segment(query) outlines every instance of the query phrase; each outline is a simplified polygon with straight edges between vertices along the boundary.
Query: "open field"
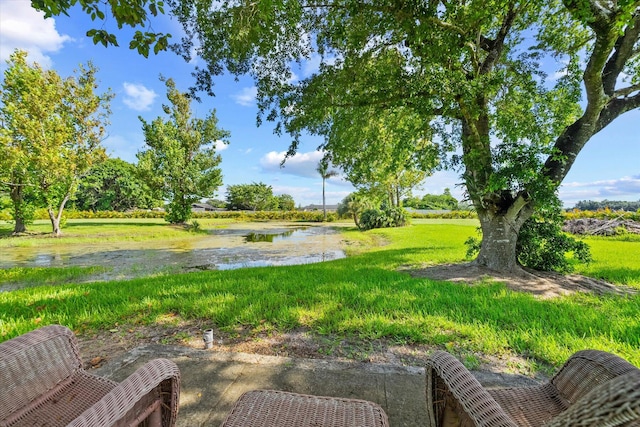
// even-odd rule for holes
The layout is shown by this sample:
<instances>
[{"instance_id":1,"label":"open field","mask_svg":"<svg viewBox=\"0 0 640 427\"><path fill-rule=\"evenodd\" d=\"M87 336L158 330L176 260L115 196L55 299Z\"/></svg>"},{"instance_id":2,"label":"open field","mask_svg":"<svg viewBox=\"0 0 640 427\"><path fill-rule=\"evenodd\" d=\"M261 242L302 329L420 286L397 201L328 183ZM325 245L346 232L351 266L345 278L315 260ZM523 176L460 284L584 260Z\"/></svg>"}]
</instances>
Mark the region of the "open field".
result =
<instances>
[{"instance_id":1,"label":"open field","mask_svg":"<svg viewBox=\"0 0 640 427\"><path fill-rule=\"evenodd\" d=\"M46 324L62 323L85 336L101 331L142 327L158 324L175 326L187 321L237 334L241 332L248 338L302 329L321 336L354 337L361 340L387 339L395 342L445 348L469 360L485 356L520 356L532 359L534 364L557 366L578 349L593 348L614 352L640 366L640 296L602 296L579 294L543 300L526 293L509 290L502 284L483 283L471 286L411 277L402 269L464 260L465 248L463 242L474 233L477 223L472 220L421 220L406 228L357 232L344 224L348 258L319 264L203 272L142 278L132 280L73 284L83 271L70 272L65 269L7 269L0 271L0 281L57 278L55 286L37 286L0 294L0 341ZM617 240L589 238L595 261L589 266L579 268L580 273L640 288L640 239ZM67 237L54 244L71 244L77 239L120 238L118 228L112 225L102 228L98 220L88 227L66 227ZM140 239L164 239L187 232L157 223L141 226L137 220L125 228L134 227ZM13 239L0 239L0 250L11 250ZM218 220L204 227L225 226ZM25 241L49 238L28 236Z\"/></svg>"}]
</instances>

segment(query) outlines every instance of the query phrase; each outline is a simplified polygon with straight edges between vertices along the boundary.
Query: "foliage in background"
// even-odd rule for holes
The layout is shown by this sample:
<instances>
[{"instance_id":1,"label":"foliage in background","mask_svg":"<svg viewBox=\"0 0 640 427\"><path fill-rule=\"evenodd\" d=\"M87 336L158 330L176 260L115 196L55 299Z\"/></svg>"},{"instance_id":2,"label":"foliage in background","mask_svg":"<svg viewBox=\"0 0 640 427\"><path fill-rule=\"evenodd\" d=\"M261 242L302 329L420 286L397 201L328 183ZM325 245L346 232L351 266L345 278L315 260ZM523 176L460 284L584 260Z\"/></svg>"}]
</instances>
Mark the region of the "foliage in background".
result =
<instances>
[{"instance_id":1,"label":"foliage in background","mask_svg":"<svg viewBox=\"0 0 640 427\"><path fill-rule=\"evenodd\" d=\"M287 194L277 195L273 195L273 187L261 182L255 183L245 184L228 185L226 189L226 199L225 208L229 210L241 210L262 211L276 210L291 211L295 209L295 202L292 196Z\"/></svg>"},{"instance_id":2,"label":"foliage in background","mask_svg":"<svg viewBox=\"0 0 640 427\"><path fill-rule=\"evenodd\" d=\"M75 198L74 205L78 210L105 211L125 211L135 209L149 209L155 207L162 206L162 201L155 199L150 188L139 176L136 166L118 158L111 158L93 167L81 180Z\"/></svg>"},{"instance_id":3,"label":"foliage in background","mask_svg":"<svg viewBox=\"0 0 640 427\"><path fill-rule=\"evenodd\" d=\"M33 204L26 202L37 198L38 204L46 207L54 235L61 235L60 224L66 203L73 197L81 176L89 170L94 163L106 157L101 142L104 135L109 113L109 102L113 96L110 92L100 95L93 92L98 86L96 77L97 69L91 64L80 67L75 76L62 79L54 70L44 70L36 63L28 64L26 52L17 50L10 56L2 84L0 116L0 147L2 152L0 170L2 187L7 188L14 204L15 233L25 231Z\"/></svg>"},{"instance_id":4,"label":"foliage in background","mask_svg":"<svg viewBox=\"0 0 640 427\"><path fill-rule=\"evenodd\" d=\"M402 200L431 174L438 163L438 148L431 140L433 133L428 123L418 114L410 108L399 107L381 111L375 107L347 106L335 112L329 133L327 145L331 147L331 160L343 169L347 178L357 189L373 194L391 206L402 206Z\"/></svg>"},{"instance_id":5,"label":"foliage in background","mask_svg":"<svg viewBox=\"0 0 640 427\"><path fill-rule=\"evenodd\" d=\"M283 194L275 196L277 203L277 209L280 210L287 211L291 211L295 210L295 202L293 196L292 196L288 194Z\"/></svg>"},{"instance_id":6,"label":"foliage in background","mask_svg":"<svg viewBox=\"0 0 640 427\"><path fill-rule=\"evenodd\" d=\"M563 213L564 218L568 220L573 219L586 218L605 219L603 220L619 219L640 221L640 211L633 212L623 211L616 211L607 208L603 209L599 209L595 211L591 211L573 210Z\"/></svg>"},{"instance_id":7,"label":"foliage in background","mask_svg":"<svg viewBox=\"0 0 640 427\"><path fill-rule=\"evenodd\" d=\"M273 210L277 209L277 200L274 198L272 186L266 184L261 182L248 184L227 185L226 192L227 209L232 210L249 210L256 211Z\"/></svg>"},{"instance_id":8,"label":"foliage in background","mask_svg":"<svg viewBox=\"0 0 640 427\"><path fill-rule=\"evenodd\" d=\"M192 204L203 198L212 197L215 191L222 183L220 164L222 158L216 152L215 143L228 137L229 133L217 127L217 118L213 110L203 119L192 117L191 100L186 94L178 91L172 79L163 79L167 88L167 97L171 105L163 105L163 111L169 116L166 120L159 116L149 124L141 117L147 148L138 154L138 166L150 188L160 193L168 202L166 220L171 223L185 223L192 217Z\"/></svg>"},{"instance_id":9,"label":"foliage in background","mask_svg":"<svg viewBox=\"0 0 640 427\"><path fill-rule=\"evenodd\" d=\"M357 228L361 229L360 218L362 213L374 207L374 202L369 199L368 196L360 192L355 192L348 195L338 204L337 213L340 217L350 217L354 222Z\"/></svg>"},{"instance_id":10,"label":"foliage in background","mask_svg":"<svg viewBox=\"0 0 640 427\"><path fill-rule=\"evenodd\" d=\"M450 188L445 188L442 195L428 194L423 195L421 198L415 197L409 197L403 201L403 206L417 209L432 210L454 210L458 208L458 200L450 194Z\"/></svg>"},{"instance_id":11,"label":"foliage in background","mask_svg":"<svg viewBox=\"0 0 640 427\"><path fill-rule=\"evenodd\" d=\"M608 209L616 211L635 212L640 212L640 200L636 201L618 201L608 200L604 199L606 200L600 201L586 200L580 201L575 204L574 209L578 210L587 211L595 211L604 209Z\"/></svg>"}]
</instances>

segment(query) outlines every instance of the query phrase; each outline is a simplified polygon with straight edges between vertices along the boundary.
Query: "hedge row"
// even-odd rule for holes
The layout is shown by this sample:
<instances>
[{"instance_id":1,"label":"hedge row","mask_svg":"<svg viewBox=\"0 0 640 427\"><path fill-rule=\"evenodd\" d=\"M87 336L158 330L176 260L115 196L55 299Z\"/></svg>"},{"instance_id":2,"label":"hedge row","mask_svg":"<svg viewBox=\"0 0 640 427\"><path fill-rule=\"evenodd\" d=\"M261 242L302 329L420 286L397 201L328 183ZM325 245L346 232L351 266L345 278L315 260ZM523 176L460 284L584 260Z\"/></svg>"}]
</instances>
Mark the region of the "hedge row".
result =
<instances>
[{"instance_id":1,"label":"hedge row","mask_svg":"<svg viewBox=\"0 0 640 427\"><path fill-rule=\"evenodd\" d=\"M310 212L304 211L259 211L255 212L247 211L217 211L215 212L194 212L192 218L194 219L209 218L232 219L251 221L275 220L288 221L299 221L322 222L323 218L322 212L314 211ZM66 210L62 216L66 219L123 219L154 218L163 219L166 212L158 211L139 210L126 212L110 211L84 211ZM45 220L49 218L46 210L39 209L35 211L34 219L41 220ZM9 221L12 219L9 210L0 211L0 220ZM327 215L327 221L335 221L338 216L330 211Z\"/></svg>"},{"instance_id":2,"label":"hedge row","mask_svg":"<svg viewBox=\"0 0 640 427\"><path fill-rule=\"evenodd\" d=\"M193 218L211 218L232 219L252 221L272 220L322 222L323 216L321 211L217 211L213 212L193 212ZM164 218L165 213L161 211L140 210L127 212L107 211L82 211L66 210L63 216L67 219L97 219L132 218ZM596 211L588 211L574 210L563 213L566 220L585 218L605 219L619 219L640 221L640 212L615 211L608 209L601 209ZM477 218L475 211L464 210L466 211L454 211L439 213L429 213L425 214L415 213L410 213L410 218L425 219L473 219ZM38 209L35 213L35 219L49 219L46 209ZM12 219L10 210L6 209L0 212L0 220L8 221ZM339 216L334 212L327 212L327 222L335 221Z\"/></svg>"}]
</instances>

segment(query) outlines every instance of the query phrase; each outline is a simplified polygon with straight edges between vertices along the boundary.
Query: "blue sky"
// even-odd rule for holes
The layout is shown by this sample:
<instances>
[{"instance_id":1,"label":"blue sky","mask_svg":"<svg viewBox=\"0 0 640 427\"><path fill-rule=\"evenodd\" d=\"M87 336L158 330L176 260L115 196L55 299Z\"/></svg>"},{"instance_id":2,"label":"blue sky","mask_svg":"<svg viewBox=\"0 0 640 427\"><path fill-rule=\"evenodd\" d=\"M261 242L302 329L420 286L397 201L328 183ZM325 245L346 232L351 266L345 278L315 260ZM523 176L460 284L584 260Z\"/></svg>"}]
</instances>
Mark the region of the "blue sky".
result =
<instances>
[{"instance_id":1,"label":"blue sky","mask_svg":"<svg viewBox=\"0 0 640 427\"><path fill-rule=\"evenodd\" d=\"M111 156L135 163L136 153L144 148L144 140L138 115L149 121L162 114L161 105L166 102L164 85L159 79L160 74L174 79L181 90L186 90L194 82L191 73L198 62L188 63L171 52L165 52L147 59L128 49L129 31L119 31L114 22L107 23L107 30L116 33L121 48L96 46L85 35L86 31L96 26L80 11L76 9L71 18L64 16L45 20L42 13L31 9L29 0L1 0L0 5L0 48L1 70L6 68L4 63L16 47L29 51L30 59L55 70L63 76L71 75L78 65L91 61L99 68L100 91L110 88L116 96L111 104L112 114L104 145ZM256 127L255 86L249 77L237 81L229 75L216 79L214 90L216 97L202 96L202 103L193 103L192 108L200 118L215 108L220 127L232 132L228 146L220 146L224 185L245 184L253 182L263 182L272 186L275 194L287 193L293 196L297 205L318 204L322 202L322 184L315 168L322 155L317 149L320 139L313 137L304 138L296 157L288 160L283 169L279 165L290 141L287 136L279 137L273 134L273 125L267 121L260 127ZM635 110L619 118L593 138L581 152L559 192L565 206L570 207L579 200L640 200L640 111ZM431 193L440 194L447 186L455 197L462 198L460 180L455 172L441 171L428 178L416 194ZM338 177L327 180L327 203L337 203L354 189L351 185ZM165 15L153 21L154 30L173 34L176 42L182 32L178 24ZM314 60L300 66L299 77L306 77L317 68ZM218 198L224 198L225 186L218 190Z\"/></svg>"}]
</instances>

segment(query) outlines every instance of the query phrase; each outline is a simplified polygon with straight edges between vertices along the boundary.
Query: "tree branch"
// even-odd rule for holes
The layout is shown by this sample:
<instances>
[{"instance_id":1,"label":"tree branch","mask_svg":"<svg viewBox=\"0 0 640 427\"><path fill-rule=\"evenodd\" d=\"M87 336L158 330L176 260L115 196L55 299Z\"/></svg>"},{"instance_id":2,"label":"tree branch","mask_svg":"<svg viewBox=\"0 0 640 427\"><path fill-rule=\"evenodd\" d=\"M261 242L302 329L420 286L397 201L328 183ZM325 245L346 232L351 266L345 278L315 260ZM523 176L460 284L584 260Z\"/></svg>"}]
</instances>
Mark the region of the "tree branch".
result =
<instances>
[{"instance_id":1,"label":"tree branch","mask_svg":"<svg viewBox=\"0 0 640 427\"><path fill-rule=\"evenodd\" d=\"M628 87L617 90L613 93L613 97L615 98L628 97L628 95L630 95L635 92L640 91L640 83L638 84L632 85Z\"/></svg>"},{"instance_id":2,"label":"tree branch","mask_svg":"<svg viewBox=\"0 0 640 427\"><path fill-rule=\"evenodd\" d=\"M640 93L632 97L618 98L611 100L603 110L595 126L594 134L600 131L618 117L626 112L640 107ZM636 84L636 91L640 89L640 84Z\"/></svg>"},{"instance_id":3,"label":"tree branch","mask_svg":"<svg viewBox=\"0 0 640 427\"><path fill-rule=\"evenodd\" d=\"M480 66L479 73L484 75L490 72L493 68L496 62L500 57L504 48L504 42L519 12L515 9L515 4L511 3L508 11L504 18L500 29L495 39L490 42L490 49L487 56Z\"/></svg>"},{"instance_id":4,"label":"tree branch","mask_svg":"<svg viewBox=\"0 0 640 427\"><path fill-rule=\"evenodd\" d=\"M607 95L613 94L618 77L624 68L625 64L638 53L638 49L633 49L640 35L640 10L634 14L634 18L626 28L623 35L617 39L614 49L614 52L609 59L603 71L603 84L604 90Z\"/></svg>"}]
</instances>

